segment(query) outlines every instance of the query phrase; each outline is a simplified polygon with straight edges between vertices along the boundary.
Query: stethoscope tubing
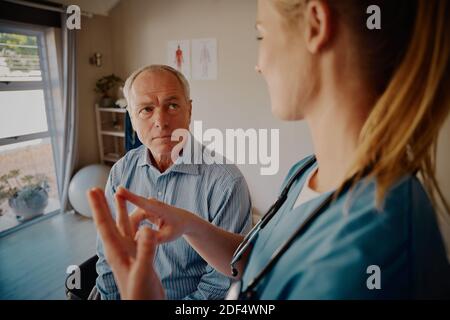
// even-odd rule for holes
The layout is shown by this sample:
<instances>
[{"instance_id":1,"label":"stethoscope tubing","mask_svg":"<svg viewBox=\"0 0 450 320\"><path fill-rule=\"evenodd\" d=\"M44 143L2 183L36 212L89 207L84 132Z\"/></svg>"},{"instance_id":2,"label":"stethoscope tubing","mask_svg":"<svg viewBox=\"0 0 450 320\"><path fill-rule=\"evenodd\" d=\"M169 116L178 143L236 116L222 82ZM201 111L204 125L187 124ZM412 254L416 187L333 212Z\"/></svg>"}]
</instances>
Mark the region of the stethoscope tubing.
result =
<instances>
[{"instance_id":1,"label":"stethoscope tubing","mask_svg":"<svg viewBox=\"0 0 450 320\"><path fill-rule=\"evenodd\" d=\"M232 260L230 264L232 276L235 277L238 275L238 272L234 265L241 259L243 255L259 232L262 229L267 225L279 210L286 200L290 189L297 178L301 175L312 165L317 161L314 155L313 157L306 162L294 175L288 182L277 200L269 209L255 226L251 230L244 238L235 251L233 255Z\"/></svg>"},{"instance_id":2,"label":"stethoscope tubing","mask_svg":"<svg viewBox=\"0 0 450 320\"><path fill-rule=\"evenodd\" d=\"M335 200L343 193L348 190L355 180L356 175L346 180L338 192L334 192L329 194L314 210L286 241L275 250L269 261L265 266L249 283L246 289L240 293L239 297L242 299L254 299L256 295L256 287L260 284L263 279L271 270L283 255L291 246L309 227L331 204ZM270 208L275 210L272 212L269 211L260 221L249 233L250 236L244 244L245 239L238 248L233 256L233 262L238 253L240 258L251 243L251 239L255 238L258 233L269 221L275 214L282 205L282 203L276 208ZM296 173L286 186L283 191L287 199L287 194L294 181L308 169L315 161L315 156L300 169Z\"/></svg>"}]
</instances>

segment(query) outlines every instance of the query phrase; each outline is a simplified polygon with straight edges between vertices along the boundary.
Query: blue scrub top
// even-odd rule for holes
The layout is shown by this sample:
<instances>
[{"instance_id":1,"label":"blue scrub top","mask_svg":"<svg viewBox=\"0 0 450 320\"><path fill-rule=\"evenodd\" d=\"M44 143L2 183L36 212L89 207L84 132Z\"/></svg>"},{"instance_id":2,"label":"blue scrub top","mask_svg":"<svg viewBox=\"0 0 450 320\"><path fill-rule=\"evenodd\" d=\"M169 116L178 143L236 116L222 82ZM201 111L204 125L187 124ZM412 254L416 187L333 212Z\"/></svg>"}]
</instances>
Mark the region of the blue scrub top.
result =
<instances>
[{"instance_id":1,"label":"blue scrub top","mask_svg":"<svg viewBox=\"0 0 450 320\"><path fill-rule=\"evenodd\" d=\"M414 176L407 176L390 189L381 208L377 209L375 201L375 182L367 179L358 183L352 191L347 192L330 205L288 249L272 269L264 278L257 288L258 299L388 299L437 298L450 297L450 267L431 203L420 182ZM247 287L249 283L269 261L274 251L286 241L309 215L330 193L326 193L291 210L308 175L316 166L312 166L292 186L286 201L277 213L256 238L243 278L243 289ZM284 183L283 188L289 179L311 157L307 157L292 167ZM379 274L372 266L379 266Z\"/></svg>"}]
</instances>

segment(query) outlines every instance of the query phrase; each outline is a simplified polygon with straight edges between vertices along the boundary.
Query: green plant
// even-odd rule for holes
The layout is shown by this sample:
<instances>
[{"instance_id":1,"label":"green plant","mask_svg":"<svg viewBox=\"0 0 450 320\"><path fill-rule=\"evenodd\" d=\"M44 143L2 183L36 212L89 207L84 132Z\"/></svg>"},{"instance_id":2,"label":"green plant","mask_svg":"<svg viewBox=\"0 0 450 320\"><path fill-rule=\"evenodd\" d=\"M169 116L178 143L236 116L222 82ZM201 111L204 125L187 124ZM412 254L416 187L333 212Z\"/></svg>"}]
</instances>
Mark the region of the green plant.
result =
<instances>
[{"instance_id":1,"label":"green plant","mask_svg":"<svg viewBox=\"0 0 450 320\"><path fill-rule=\"evenodd\" d=\"M10 71L24 71L28 72L40 69L39 64L39 60L37 38L36 36L32 36L8 33L0 33L0 42L2 45L0 48L0 55L5 57L6 66L8 67Z\"/></svg>"},{"instance_id":2,"label":"green plant","mask_svg":"<svg viewBox=\"0 0 450 320\"><path fill-rule=\"evenodd\" d=\"M118 85L123 83L123 80L119 77L113 74L100 78L96 83L96 87L95 90L97 93L101 93L103 98L109 97L109 93L111 89L112 89Z\"/></svg>"},{"instance_id":3,"label":"green plant","mask_svg":"<svg viewBox=\"0 0 450 320\"><path fill-rule=\"evenodd\" d=\"M20 170L12 170L7 173L0 176L0 204L12 197L20 191L28 191L37 189L41 188L47 191L49 191L48 177L43 174L29 175L24 175L20 177Z\"/></svg>"}]
</instances>

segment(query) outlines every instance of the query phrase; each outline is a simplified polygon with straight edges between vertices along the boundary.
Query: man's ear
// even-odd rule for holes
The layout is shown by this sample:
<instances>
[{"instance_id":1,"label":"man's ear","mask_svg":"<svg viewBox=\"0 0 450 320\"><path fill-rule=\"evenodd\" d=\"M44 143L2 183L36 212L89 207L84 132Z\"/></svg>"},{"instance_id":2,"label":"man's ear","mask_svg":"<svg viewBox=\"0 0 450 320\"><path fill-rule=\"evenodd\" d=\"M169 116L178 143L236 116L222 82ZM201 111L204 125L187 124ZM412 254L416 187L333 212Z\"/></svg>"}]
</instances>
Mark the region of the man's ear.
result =
<instances>
[{"instance_id":1,"label":"man's ear","mask_svg":"<svg viewBox=\"0 0 450 320\"><path fill-rule=\"evenodd\" d=\"M189 120L191 120L192 110L192 101L194 100L190 99L189 102L188 106L189 104Z\"/></svg>"},{"instance_id":2,"label":"man's ear","mask_svg":"<svg viewBox=\"0 0 450 320\"><path fill-rule=\"evenodd\" d=\"M307 2L304 18L304 35L307 49L313 54L318 52L329 43L331 36L331 27L332 23L331 18L331 11L329 5L325 1L319 0L312 0Z\"/></svg>"},{"instance_id":3,"label":"man's ear","mask_svg":"<svg viewBox=\"0 0 450 320\"><path fill-rule=\"evenodd\" d=\"M130 118L130 120L133 130L133 131L137 132L136 131L134 123L133 117L130 110L130 108L128 105L127 109L126 109Z\"/></svg>"}]
</instances>

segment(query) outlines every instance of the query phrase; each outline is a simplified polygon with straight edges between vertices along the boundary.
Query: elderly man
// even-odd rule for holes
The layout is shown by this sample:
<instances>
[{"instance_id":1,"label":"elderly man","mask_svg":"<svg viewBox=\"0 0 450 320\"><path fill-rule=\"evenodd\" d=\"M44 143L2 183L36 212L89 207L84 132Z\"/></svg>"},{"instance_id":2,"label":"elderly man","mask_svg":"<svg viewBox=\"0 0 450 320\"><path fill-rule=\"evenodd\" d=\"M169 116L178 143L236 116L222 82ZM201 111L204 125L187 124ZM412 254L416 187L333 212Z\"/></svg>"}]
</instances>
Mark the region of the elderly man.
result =
<instances>
[{"instance_id":1,"label":"elderly man","mask_svg":"<svg viewBox=\"0 0 450 320\"><path fill-rule=\"evenodd\" d=\"M143 145L129 152L112 167L106 188L105 195L114 216L115 214L114 195L117 188L122 186L139 195L154 198L167 203L193 212L222 228L237 233L247 233L251 223L250 215L251 205L247 184L241 173L234 165L224 164L204 164L201 158L209 152L189 134L187 137L189 141L182 149L178 159L173 159L172 152L179 142L171 139L172 133L178 129L188 129L190 124L192 104L189 91L189 84L183 75L171 67L159 65L152 65L138 70L129 77L125 85L124 94L128 103L128 111L134 128ZM169 299L223 299L230 285L230 279L214 270L194 251L184 239L181 238L173 242L160 245L157 251L154 264ZM119 299L120 295L111 270L105 258L101 240L98 237L97 246L98 261L96 285L102 299ZM197 147L188 149L188 145ZM194 148L202 152L193 152Z\"/></svg>"}]
</instances>

